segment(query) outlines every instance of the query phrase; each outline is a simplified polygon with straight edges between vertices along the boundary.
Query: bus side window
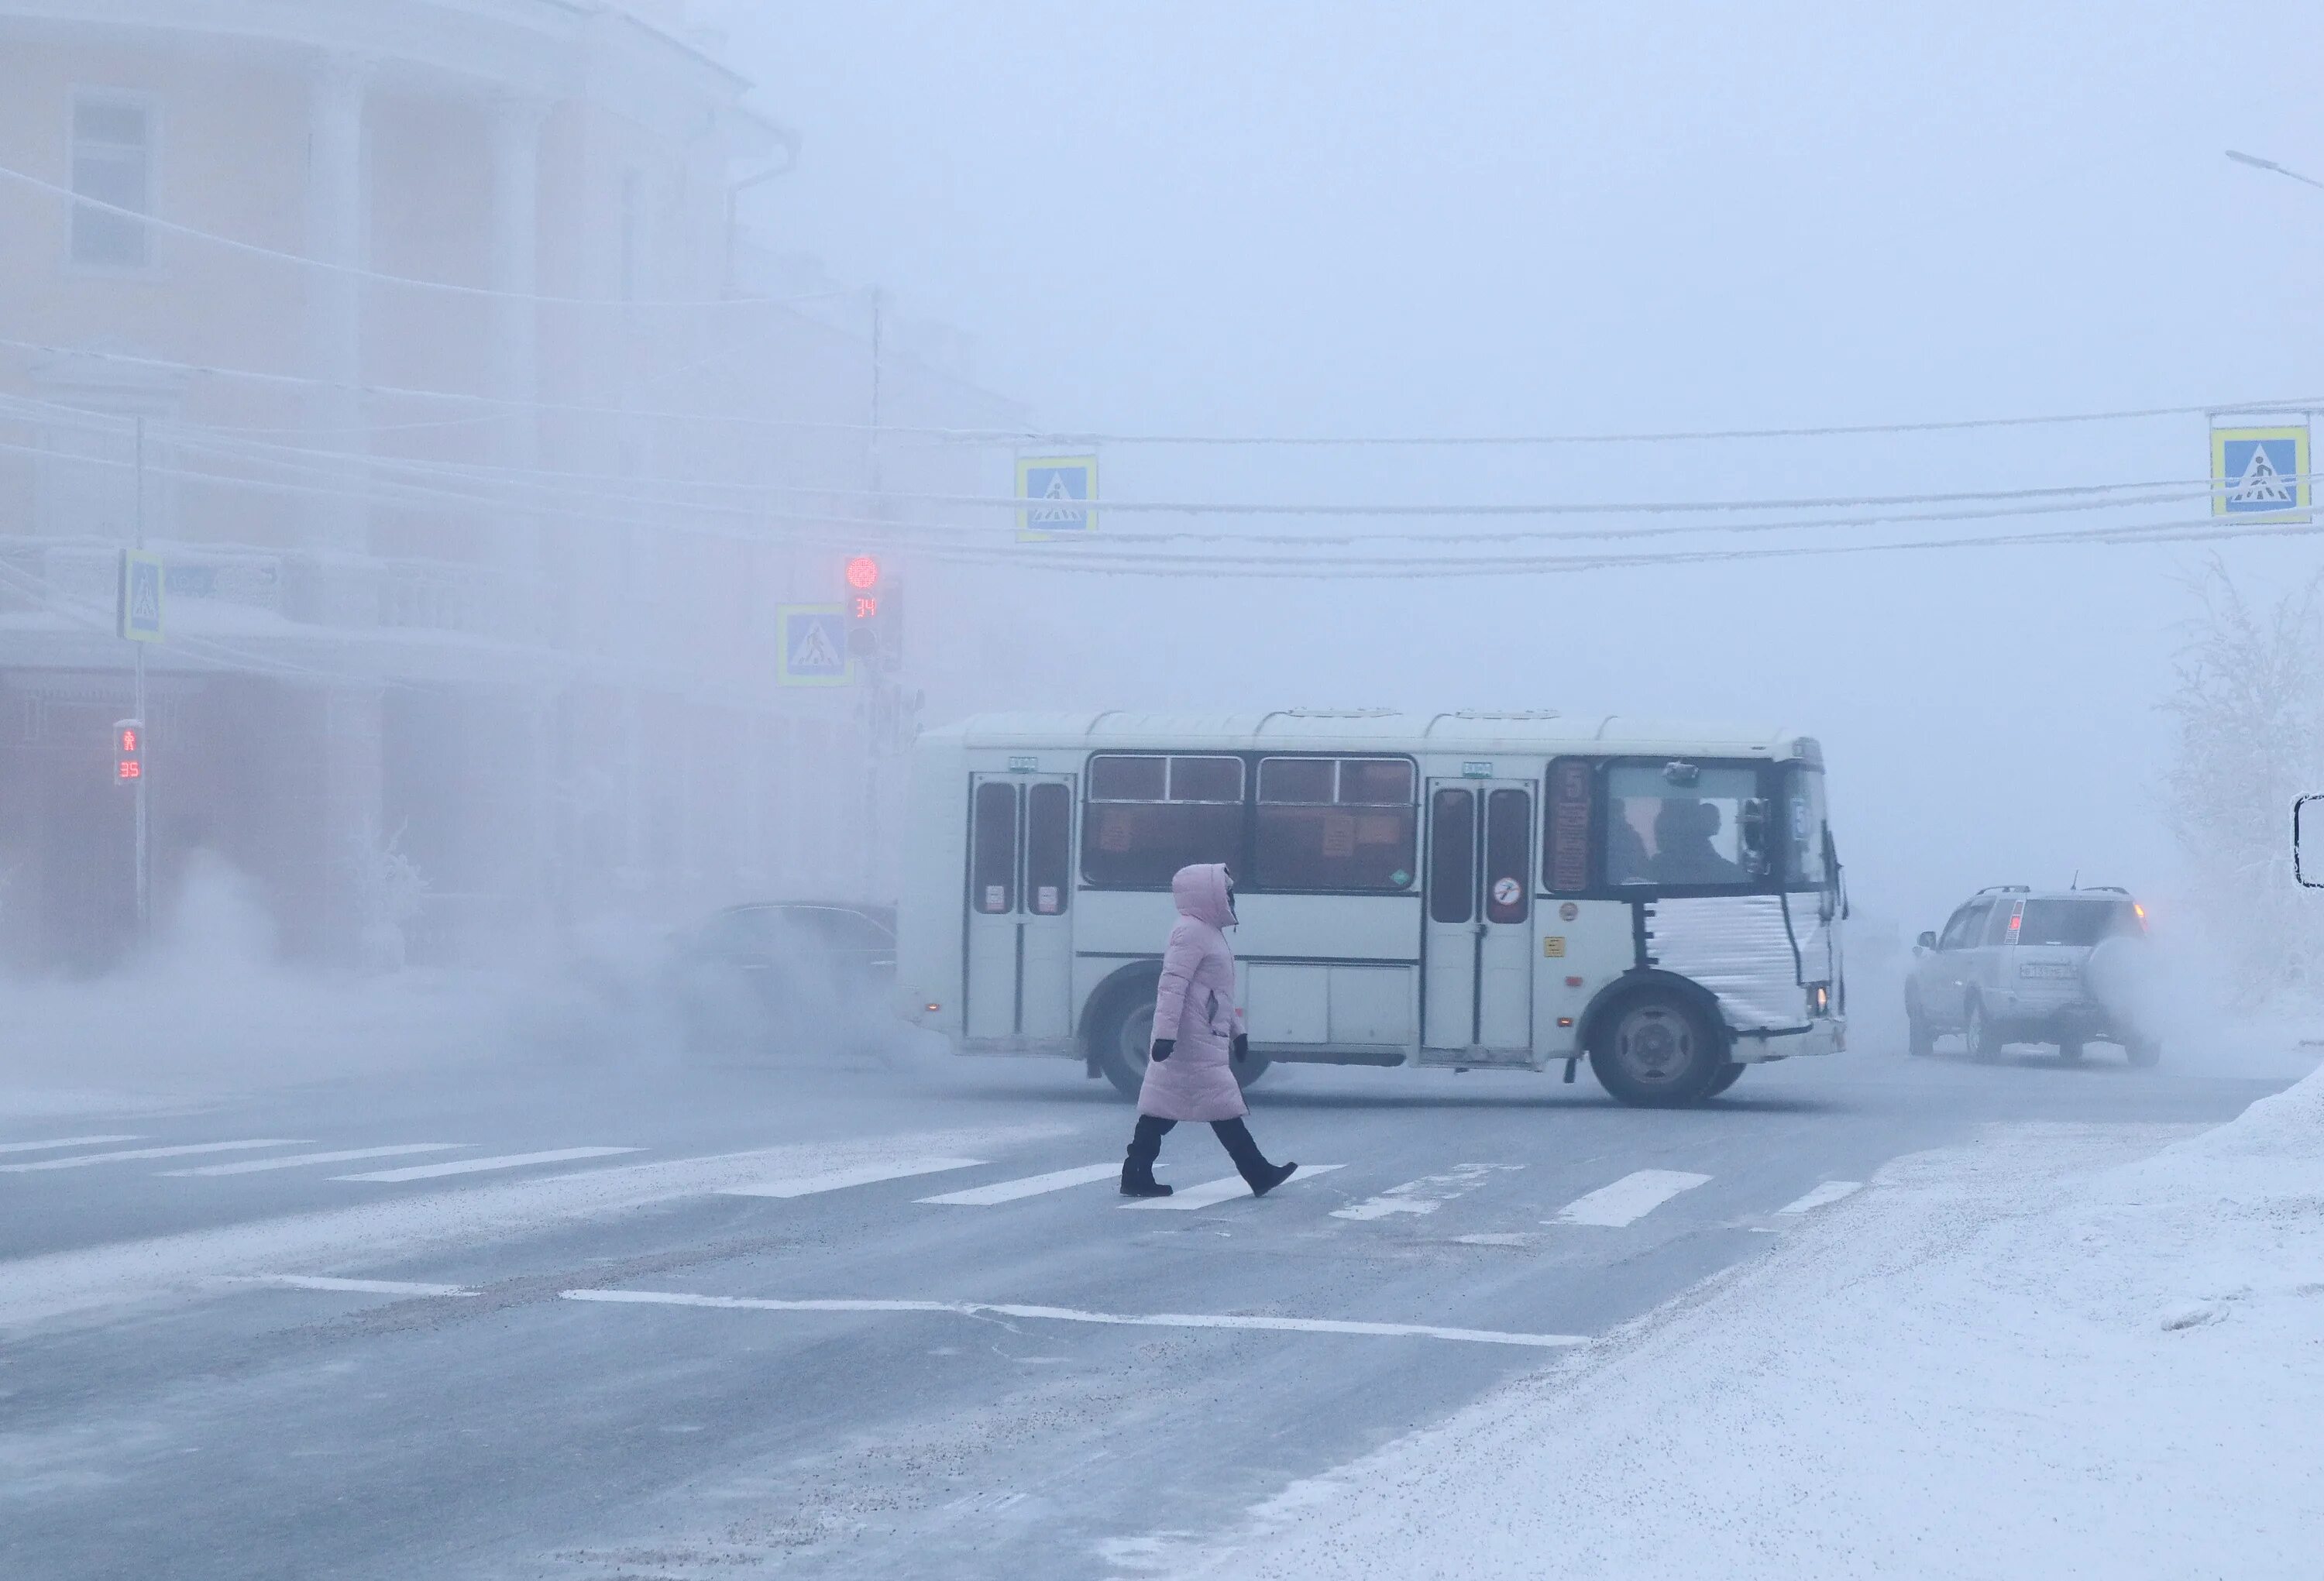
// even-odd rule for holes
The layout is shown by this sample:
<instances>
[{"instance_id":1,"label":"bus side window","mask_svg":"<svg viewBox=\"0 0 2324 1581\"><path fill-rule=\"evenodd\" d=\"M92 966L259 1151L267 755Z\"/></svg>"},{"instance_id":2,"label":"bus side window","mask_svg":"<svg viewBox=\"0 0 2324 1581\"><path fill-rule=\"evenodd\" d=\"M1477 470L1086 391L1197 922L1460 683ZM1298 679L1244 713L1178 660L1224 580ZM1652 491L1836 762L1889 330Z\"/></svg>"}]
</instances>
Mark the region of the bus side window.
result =
<instances>
[{"instance_id":1,"label":"bus side window","mask_svg":"<svg viewBox=\"0 0 2324 1581\"><path fill-rule=\"evenodd\" d=\"M1061 915L1070 905L1072 792L1066 785L1052 782L1032 785L1026 793L1026 910L1036 915Z\"/></svg>"},{"instance_id":2,"label":"bus side window","mask_svg":"<svg viewBox=\"0 0 2324 1581\"><path fill-rule=\"evenodd\" d=\"M988 780L978 785L973 798L972 827L971 900L973 910L987 915L1008 914L1015 909L1018 787L1012 783Z\"/></svg>"},{"instance_id":3,"label":"bus side window","mask_svg":"<svg viewBox=\"0 0 2324 1581\"><path fill-rule=\"evenodd\" d=\"M1431 921L1442 924L1463 924L1471 920L1474 906L1475 793L1466 788L1448 788L1437 790L1432 798L1428 888Z\"/></svg>"},{"instance_id":4,"label":"bus side window","mask_svg":"<svg viewBox=\"0 0 2324 1581\"><path fill-rule=\"evenodd\" d=\"M1530 915L1530 869L1531 796L1529 791L1509 788L1493 789L1488 796L1485 853L1485 878L1488 919L1494 924L1524 923ZM1501 898L1514 887L1514 898Z\"/></svg>"}]
</instances>

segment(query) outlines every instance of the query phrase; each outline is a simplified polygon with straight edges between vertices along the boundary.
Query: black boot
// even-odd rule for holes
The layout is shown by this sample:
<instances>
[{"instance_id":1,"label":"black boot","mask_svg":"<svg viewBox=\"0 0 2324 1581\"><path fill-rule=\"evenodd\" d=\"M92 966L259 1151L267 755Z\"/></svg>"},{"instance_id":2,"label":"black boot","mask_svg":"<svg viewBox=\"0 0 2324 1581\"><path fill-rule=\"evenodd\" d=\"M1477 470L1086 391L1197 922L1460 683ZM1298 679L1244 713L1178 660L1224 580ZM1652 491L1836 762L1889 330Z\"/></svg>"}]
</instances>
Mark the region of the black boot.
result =
<instances>
[{"instance_id":1,"label":"black boot","mask_svg":"<svg viewBox=\"0 0 2324 1581\"><path fill-rule=\"evenodd\" d=\"M1136 1198L1159 1198L1173 1195L1173 1189L1154 1180L1153 1169L1163 1136L1173 1127L1174 1122L1140 1115L1126 1154L1120 1186L1120 1195Z\"/></svg>"},{"instance_id":2,"label":"black boot","mask_svg":"<svg viewBox=\"0 0 2324 1581\"><path fill-rule=\"evenodd\" d=\"M1127 1160L1122 1170L1120 1190L1121 1195L1135 1198L1160 1198L1171 1196L1174 1189L1170 1185L1159 1182L1153 1176L1151 1164Z\"/></svg>"},{"instance_id":3,"label":"black boot","mask_svg":"<svg viewBox=\"0 0 2324 1581\"><path fill-rule=\"evenodd\" d=\"M1291 1177L1297 1168L1296 1162L1272 1165L1263 1156L1243 1121L1240 1118L1213 1123L1214 1131L1255 1197L1262 1197Z\"/></svg>"}]
</instances>

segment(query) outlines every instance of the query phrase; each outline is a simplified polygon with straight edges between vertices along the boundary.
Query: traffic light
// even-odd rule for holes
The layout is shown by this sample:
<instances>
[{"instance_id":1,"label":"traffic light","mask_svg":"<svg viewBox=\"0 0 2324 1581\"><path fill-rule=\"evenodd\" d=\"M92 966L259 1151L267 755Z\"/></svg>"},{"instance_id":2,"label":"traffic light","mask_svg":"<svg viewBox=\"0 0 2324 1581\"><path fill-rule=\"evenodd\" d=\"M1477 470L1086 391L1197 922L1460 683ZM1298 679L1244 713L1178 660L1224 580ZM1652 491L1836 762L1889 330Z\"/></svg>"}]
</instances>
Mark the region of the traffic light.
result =
<instances>
[{"instance_id":1,"label":"traffic light","mask_svg":"<svg viewBox=\"0 0 2324 1581\"><path fill-rule=\"evenodd\" d=\"M901 589L886 580L881 562L872 555L856 555L844 564L849 655L880 668L891 670L899 657Z\"/></svg>"},{"instance_id":2,"label":"traffic light","mask_svg":"<svg viewBox=\"0 0 2324 1581\"><path fill-rule=\"evenodd\" d=\"M144 726L141 720L116 721L113 728L116 784L135 785L143 780L143 754L144 743Z\"/></svg>"}]
</instances>

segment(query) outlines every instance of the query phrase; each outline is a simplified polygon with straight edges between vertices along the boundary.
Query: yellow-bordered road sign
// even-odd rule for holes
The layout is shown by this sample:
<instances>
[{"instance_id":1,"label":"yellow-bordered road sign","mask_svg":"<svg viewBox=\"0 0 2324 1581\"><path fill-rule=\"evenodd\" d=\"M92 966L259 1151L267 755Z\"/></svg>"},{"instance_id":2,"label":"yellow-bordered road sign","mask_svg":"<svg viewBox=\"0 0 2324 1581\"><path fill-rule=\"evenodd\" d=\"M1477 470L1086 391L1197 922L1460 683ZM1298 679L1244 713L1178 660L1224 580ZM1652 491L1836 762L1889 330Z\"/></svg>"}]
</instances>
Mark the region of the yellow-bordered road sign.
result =
<instances>
[{"instance_id":1,"label":"yellow-bordered road sign","mask_svg":"<svg viewBox=\"0 0 2324 1581\"><path fill-rule=\"evenodd\" d=\"M785 604L778 607L779 636L779 682L784 686L835 686L850 685L854 679L853 665L847 649L848 612L844 604Z\"/></svg>"},{"instance_id":2,"label":"yellow-bordered road sign","mask_svg":"<svg viewBox=\"0 0 2324 1581\"><path fill-rule=\"evenodd\" d=\"M1019 457L1017 462L1018 532L1020 541L1043 541L1085 537L1096 531L1097 457L1089 455L1067 457Z\"/></svg>"},{"instance_id":3,"label":"yellow-bordered road sign","mask_svg":"<svg viewBox=\"0 0 2324 1581\"><path fill-rule=\"evenodd\" d=\"M123 549L120 561L117 605L118 634L128 640L157 643L163 640L165 573L162 560L158 556L134 549Z\"/></svg>"},{"instance_id":4,"label":"yellow-bordered road sign","mask_svg":"<svg viewBox=\"0 0 2324 1581\"><path fill-rule=\"evenodd\" d=\"M2214 514L2259 522L2308 522L2311 505L2310 466L2310 437L2308 424L2266 427L2212 427L2212 470Z\"/></svg>"}]
</instances>

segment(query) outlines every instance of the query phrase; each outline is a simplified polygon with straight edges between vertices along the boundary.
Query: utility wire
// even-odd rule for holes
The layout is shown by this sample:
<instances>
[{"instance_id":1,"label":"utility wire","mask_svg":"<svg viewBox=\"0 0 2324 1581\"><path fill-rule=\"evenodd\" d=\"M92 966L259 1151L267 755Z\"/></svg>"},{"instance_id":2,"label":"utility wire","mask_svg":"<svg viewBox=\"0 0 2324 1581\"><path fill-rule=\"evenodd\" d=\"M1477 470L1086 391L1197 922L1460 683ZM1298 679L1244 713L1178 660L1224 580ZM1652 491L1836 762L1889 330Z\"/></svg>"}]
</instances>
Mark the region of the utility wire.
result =
<instances>
[{"instance_id":1,"label":"utility wire","mask_svg":"<svg viewBox=\"0 0 2324 1581\"><path fill-rule=\"evenodd\" d=\"M1453 436L1294 436L1170 434L929 426L768 418L737 413L684 411L537 400L475 392L346 381L0 337L0 347L254 382L326 389L383 398L469 403L517 411L783 430L840 432L976 445L1067 449L1103 446L1337 447L1444 448L1566 446L1773 439L1971 431L2267 411L2302 411L2324 408L2324 397L2302 397L1962 419L1778 427Z\"/></svg>"}]
</instances>

